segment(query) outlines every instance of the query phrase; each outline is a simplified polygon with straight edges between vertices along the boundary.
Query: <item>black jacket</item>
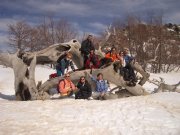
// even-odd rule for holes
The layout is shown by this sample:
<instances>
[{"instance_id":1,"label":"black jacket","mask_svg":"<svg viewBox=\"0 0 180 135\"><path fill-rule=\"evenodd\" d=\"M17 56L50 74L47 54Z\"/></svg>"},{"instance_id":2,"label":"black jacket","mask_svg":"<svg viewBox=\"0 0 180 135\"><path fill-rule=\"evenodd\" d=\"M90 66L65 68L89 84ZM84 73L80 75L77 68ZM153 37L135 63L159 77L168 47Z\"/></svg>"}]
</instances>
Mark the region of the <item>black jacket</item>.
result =
<instances>
[{"instance_id":1,"label":"black jacket","mask_svg":"<svg viewBox=\"0 0 180 135\"><path fill-rule=\"evenodd\" d=\"M95 50L95 48L92 42L93 41L91 41L87 39L83 41L81 45L81 49L80 49L82 54L88 55L90 52L90 50Z\"/></svg>"},{"instance_id":2,"label":"black jacket","mask_svg":"<svg viewBox=\"0 0 180 135\"><path fill-rule=\"evenodd\" d=\"M86 80L84 85L80 82L78 82L77 87L79 90L75 95L75 99L87 99L91 96L92 92L90 84L89 84Z\"/></svg>"}]
</instances>

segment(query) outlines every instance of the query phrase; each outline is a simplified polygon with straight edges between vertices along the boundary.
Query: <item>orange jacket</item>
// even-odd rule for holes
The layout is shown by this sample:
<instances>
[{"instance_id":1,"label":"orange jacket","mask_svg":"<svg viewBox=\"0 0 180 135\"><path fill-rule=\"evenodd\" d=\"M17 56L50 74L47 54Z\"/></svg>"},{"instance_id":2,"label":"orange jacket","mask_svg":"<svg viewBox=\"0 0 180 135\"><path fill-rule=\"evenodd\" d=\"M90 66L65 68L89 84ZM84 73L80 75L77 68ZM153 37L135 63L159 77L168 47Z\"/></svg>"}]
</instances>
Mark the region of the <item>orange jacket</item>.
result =
<instances>
[{"instance_id":1,"label":"orange jacket","mask_svg":"<svg viewBox=\"0 0 180 135\"><path fill-rule=\"evenodd\" d=\"M73 81L69 81L65 79L61 81L60 81L59 85L59 89L60 93L66 95L64 94L68 94L66 93L70 90L68 89L75 90L75 85L71 82Z\"/></svg>"},{"instance_id":2,"label":"orange jacket","mask_svg":"<svg viewBox=\"0 0 180 135\"><path fill-rule=\"evenodd\" d=\"M116 53L115 54L111 54L110 52L106 54L105 57L106 58L111 58L113 62L116 60L118 60L118 57Z\"/></svg>"}]
</instances>

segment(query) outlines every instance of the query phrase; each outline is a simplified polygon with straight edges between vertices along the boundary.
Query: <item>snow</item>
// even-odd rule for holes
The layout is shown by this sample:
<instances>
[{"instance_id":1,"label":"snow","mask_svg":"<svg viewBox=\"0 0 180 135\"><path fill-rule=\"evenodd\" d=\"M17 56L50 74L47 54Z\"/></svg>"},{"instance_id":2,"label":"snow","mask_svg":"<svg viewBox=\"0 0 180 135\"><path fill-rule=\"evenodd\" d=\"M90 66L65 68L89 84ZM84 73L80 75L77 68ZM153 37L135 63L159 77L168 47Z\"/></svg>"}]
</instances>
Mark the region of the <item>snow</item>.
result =
<instances>
[{"instance_id":1,"label":"snow","mask_svg":"<svg viewBox=\"0 0 180 135\"><path fill-rule=\"evenodd\" d=\"M159 135L180 135L180 94L173 92L167 92L149 95L150 96L139 96L113 100L102 101L90 100L74 100L73 98L39 101L11 101L15 99L14 94L14 87L13 85L14 81L13 70L9 68L0 67L0 109L1 107L0 116L0 135L7 134L7 135L11 134L16 135L22 134L47 135L67 135L71 134L82 135L97 135L101 134L108 135L150 135L154 134ZM36 71L36 81L46 81L48 78L50 73L54 73L54 70L47 67L37 66ZM180 73L171 73L169 74L151 74L151 78L156 78L163 77L168 84L174 84L180 81ZM156 87L152 84L146 83L144 87L152 91Z\"/></svg>"}]
</instances>

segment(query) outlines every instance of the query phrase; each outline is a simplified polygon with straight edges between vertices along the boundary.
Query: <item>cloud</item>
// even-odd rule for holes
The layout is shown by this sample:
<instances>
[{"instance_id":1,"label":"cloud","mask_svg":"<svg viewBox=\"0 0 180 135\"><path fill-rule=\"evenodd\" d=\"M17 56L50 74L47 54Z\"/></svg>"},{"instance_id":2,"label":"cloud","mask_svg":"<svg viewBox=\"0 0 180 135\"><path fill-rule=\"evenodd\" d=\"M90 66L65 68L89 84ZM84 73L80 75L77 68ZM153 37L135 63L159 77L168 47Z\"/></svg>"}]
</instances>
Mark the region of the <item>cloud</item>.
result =
<instances>
[{"instance_id":1,"label":"cloud","mask_svg":"<svg viewBox=\"0 0 180 135\"><path fill-rule=\"evenodd\" d=\"M104 24L97 22L91 22L93 23L89 23L88 26L92 28L92 30L98 31L102 31L106 29L104 28L108 27Z\"/></svg>"},{"instance_id":2,"label":"cloud","mask_svg":"<svg viewBox=\"0 0 180 135\"><path fill-rule=\"evenodd\" d=\"M0 50L3 51L7 50L8 46L7 47L8 43L8 39L6 34L0 34Z\"/></svg>"},{"instance_id":3,"label":"cloud","mask_svg":"<svg viewBox=\"0 0 180 135\"><path fill-rule=\"evenodd\" d=\"M178 13L168 14L168 19L165 19L165 21L171 23L175 23L179 22L178 24L180 24L180 17L180 12L176 12Z\"/></svg>"},{"instance_id":4,"label":"cloud","mask_svg":"<svg viewBox=\"0 0 180 135\"><path fill-rule=\"evenodd\" d=\"M41 12L48 13L58 13L68 15L66 14L71 15L80 15L84 16L87 11L89 8L88 6L84 4L71 2L59 1L45 1L47 2L41 1L31 0L32 1L28 1L27 4L29 7L33 7L37 10L36 11L43 13Z\"/></svg>"},{"instance_id":5,"label":"cloud","mask_svg":"<svg viewBox=\"0 0 180 135\"><path fill-rule=\"evenodd\" d=\"M0 21L0 32L7 32L8 28L8 25L16 22L16 20L8 18L1 18Z\"/></svg>"},{"instance_id":6,"label":"cloud","mask_svg":"<svg viewBox=\"0 0 180 135\"><path fill-rule=\"evenodd\" d=\"M16 22L17 21L27 21L29 24L34 25L41 23L43 21L43 17L47 15L51 15L55 17L55 19L59 19L63 18L70 22L74 24L75 27L79 30L81 34L85 32L98 34L96 33L102 32L107 25L111 23L116 19L124 20L130 14L136 15L141 17L141 19L148 19L148 14L152 13L155 15L162 13L164 17L163 20L167 23L171 22L174 23L180 23L180 8L179 10L180 0L110 0L68 0L5 0L0 2L0 34L7 31L7 24Z\"/></svg>"}]
</instances>

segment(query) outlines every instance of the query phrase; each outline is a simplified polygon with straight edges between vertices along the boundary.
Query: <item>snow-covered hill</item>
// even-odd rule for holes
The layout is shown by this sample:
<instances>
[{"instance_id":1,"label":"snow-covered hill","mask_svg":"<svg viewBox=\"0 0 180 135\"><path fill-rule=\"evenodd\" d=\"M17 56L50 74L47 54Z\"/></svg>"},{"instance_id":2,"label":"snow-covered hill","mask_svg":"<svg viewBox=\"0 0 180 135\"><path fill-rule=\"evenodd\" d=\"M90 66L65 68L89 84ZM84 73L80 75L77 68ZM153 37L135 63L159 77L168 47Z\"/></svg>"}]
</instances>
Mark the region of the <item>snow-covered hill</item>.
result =
<instances>
[{"instance_id":1,"label":"snow-covered hill","mask_svg":"<svg viewBox=\"0 0 180 135\"><path fill-rule=\"evenodd\" d=\"M9 134L17 135L22 134L47 134L68 135L72 134L89 135L98 135L102 134L107 135L121 135L147 135L151 134L162 135L180 135L180 94L171 92L154 94L149 96L141 96L107 101L83 100L75 100L72 98L41 101L28 101L24 102L20 101L14 101L14 92L13 88L14 78L12 69L8 68L3 68L1 65L0 70L0 110L0 135ZM49 75L49 74L56 71L46 67L37 66L36 71L36 81L41 80L46 81ZM166 83L172 84L180 81L180 73L174 73L170 74L152 74L151 77L156 78L160 76L165 78ZM155 86L146 82L144 87L150 90L153 90Z\"/></svg>"}]
</instances>

